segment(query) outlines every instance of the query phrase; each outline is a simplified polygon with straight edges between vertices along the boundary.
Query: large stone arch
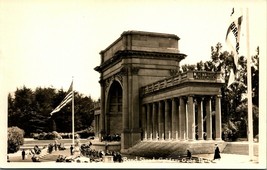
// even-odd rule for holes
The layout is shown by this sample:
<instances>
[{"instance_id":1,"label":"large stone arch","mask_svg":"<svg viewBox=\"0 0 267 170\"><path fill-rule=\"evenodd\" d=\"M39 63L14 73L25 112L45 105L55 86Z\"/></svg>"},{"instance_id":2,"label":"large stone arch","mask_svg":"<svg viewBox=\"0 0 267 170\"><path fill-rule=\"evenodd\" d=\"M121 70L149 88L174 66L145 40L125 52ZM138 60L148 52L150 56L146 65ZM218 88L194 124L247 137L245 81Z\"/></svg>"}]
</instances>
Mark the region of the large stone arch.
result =
<instances>
[{"instance_id":1,"label":"large stone arch","mask_svg":"<svg viewBox=\"0 0 267 170\"><path fill-rule=\"evenodd\" d=\"M114 134L121 134L123 129L122 124L122 96L123 92L121 83L115 79L110 82L110 84L107 90L106 103L106 126L107 124L106 130L107 134L113 135Z\"/></svg>"}]
</instances>

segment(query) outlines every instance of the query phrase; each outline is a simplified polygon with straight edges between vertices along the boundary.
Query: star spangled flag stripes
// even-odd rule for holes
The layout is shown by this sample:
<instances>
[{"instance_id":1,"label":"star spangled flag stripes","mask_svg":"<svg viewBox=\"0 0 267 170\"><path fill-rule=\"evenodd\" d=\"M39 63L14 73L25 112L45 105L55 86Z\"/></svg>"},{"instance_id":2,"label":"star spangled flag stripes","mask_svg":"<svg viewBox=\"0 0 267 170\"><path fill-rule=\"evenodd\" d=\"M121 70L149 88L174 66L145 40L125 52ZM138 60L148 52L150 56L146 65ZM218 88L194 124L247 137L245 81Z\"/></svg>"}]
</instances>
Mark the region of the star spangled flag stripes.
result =
<instances>
[{"instance_id":1,"label":"star spangled flag stripes","mask_svg":"<svg viewBox=\"0 0 267 170\"><path fill-rule=\"evenodd\" d=\"M228 83L228 87L233 83L235 79L234 79L237 68L239 51L240 45L240 40L241 26L243 18L242 13L240 12L235 12L234 7L233 10L231 14L231 17L230 24L227 30L226 37L226 43L229 49L233 52L234 58L233 69L231 69L230 76ZM235 44L234 46L232 45Z\"/></svg>"},{"instance_id":2,"label":"star spangled flag stripes","mask_svg":"<svg viewBox=\"0 0 267 170\"><path fill-rule=\"evenodd\" d=\"M69 89L67 93L68 93L64 99L63 98L62 102L49 114L52 115L57 112L59 111L67 104L72 100L73 94L73 82L72 82Z\"/></svg>"}]
</instances>

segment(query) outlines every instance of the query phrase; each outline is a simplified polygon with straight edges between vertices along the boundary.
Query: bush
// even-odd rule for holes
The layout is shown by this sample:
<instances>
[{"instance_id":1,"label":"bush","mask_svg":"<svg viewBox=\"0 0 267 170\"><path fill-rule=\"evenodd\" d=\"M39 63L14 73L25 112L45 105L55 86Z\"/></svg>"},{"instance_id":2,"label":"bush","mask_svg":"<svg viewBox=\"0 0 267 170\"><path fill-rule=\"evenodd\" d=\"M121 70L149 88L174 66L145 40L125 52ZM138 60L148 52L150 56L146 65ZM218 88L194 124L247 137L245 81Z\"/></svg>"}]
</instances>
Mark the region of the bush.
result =
<instances>
[{"instance_id":1,"label":"bush","mask_svg":"<svg viewBox=\"0 0 267 170\"><path fill-rule=\"evenodd\" d=\"M236 124L230 120L228 122L223 124L223 140L230 141L236 141L238 137L238 132L239 132L237 124Z\"/></svg>"},{"instance_id":2,"label":"bush","mask_svg":"<svg viewBox=\"0 0 267 170\"><path fill-rule=\"evenodd\" d=\"M14 153L18 151L20 147L20 146L24 144L24 130L21 129L17 127L11 127L9 128L8 129L8 153Z\"/></svg>"},{"instance_id":3,"label":"bush","mask_svg":"<svg viewBox=\"0 0 267 170\"><path fill-rule=\"evenodd\" d=\"M62 139L61 135L57 132L55 131L53 131L52 134L53 138L56 139Z\"/></svg>"},{"instance_id":4,"label":"bush","mask_svg":"<svg viewBox=\"0 0 267 170\"><path fill-rule=\"evenodd\" d=\"M44 140L51 140L58 139L62 139L61 135L57 132L55 131L51 132L49 132L47 133L43 132L39 134L33 134L31 135L35 138L33 139Z\"/></svg>"}]
</instances>

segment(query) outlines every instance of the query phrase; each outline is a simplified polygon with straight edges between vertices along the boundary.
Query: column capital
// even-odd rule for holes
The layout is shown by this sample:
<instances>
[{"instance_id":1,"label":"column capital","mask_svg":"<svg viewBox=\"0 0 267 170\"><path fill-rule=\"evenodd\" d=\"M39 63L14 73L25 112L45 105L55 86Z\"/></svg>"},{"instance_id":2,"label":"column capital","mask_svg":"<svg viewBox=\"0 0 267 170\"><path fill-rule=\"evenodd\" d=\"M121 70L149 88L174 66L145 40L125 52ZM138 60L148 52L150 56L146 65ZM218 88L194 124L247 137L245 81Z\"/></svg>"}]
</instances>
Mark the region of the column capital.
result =
<instances>
[{"instance_id":1,"label":"column capital","mask_svg":"<svg viewBox=\"0 0 267 170\"><path fill-rule=\"evenodd\" d=\"M168 102L168 100L171 100L167 98L167 99L162 100L165 102Z\"/></svg>"},{"instance_id":2,"label":"column capital","mask_svg":"<svg viewBox=\"0 0 267 170\"><path fill-rule=\"evenodd\" d=\"M173 101L177 101L179 99L176 97L172 97L171 100Z\"/></svg>"},{"instance_id":3,"label":"column capital","mask_svg":"<svg viewBox=\"0 0 267 170\"><path fill-rule=\"evenodd\" d=\"M139 71L140 68L138 67L132 67L134 66L130 67L131 76L132 75L137 75Z\"/></svg>"},{"instance_id":4,"label":"column capital","mask_svg":"<svg viewBox=\"0 0 267 170\"><path fill-rule=\"evenodd\" d=\"M201 97L203 96L199 97L196 98L197 102L203 102L205 99L205 97Z\"/></svg>"},{"instance_id":5,"label":"column capital","mask_svg":"<svg viewBox=\"0 0 267 170\"><path fill-rule=\"evenodd\" d=\"M212 96L206 96L204 97L207 101L208 100L212 99Z\"/></svg>"},{"instance_id":6,"label":"column capital","mask_svg":"<svg viewBox=\"0 0 267 170\"><path fill-rule=\"evenodd\" d=\"M121 75L123 76L127 76L128 74L128 66L123 66L120 71Z\"/></svg>"},{"instance_id":7,"label":"column capital","mask_svg":"<svg viewBox=\"0 0 267 170\"><path fill-rule=\"evenodd\" d=\"M192 94L188 94L190 95L187 95L187 97L194 97L196 96Z\"/></svg>"},{"instance_id":8,"label":"column capital","mask_svg":"<svg viewBox=\"0 0 267 170\"><path fill-rule=\"evenodd\" d=\"M222 95L220 94L215 96L218 98L222 98Z\"/></svg>"}]
</instances>

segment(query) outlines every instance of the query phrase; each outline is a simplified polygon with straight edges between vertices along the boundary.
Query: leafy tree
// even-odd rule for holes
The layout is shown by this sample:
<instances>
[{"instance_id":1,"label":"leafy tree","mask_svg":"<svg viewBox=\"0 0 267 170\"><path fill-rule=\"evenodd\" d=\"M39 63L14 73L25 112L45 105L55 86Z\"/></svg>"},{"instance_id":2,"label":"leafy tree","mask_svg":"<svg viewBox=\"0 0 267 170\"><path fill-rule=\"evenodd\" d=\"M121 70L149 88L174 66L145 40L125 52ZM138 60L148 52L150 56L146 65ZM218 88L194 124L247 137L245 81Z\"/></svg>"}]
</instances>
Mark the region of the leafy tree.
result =
<instances>
[{"instance_id":1,"label":"leafy tree","mask_svg":"<svg viewBox=\"0 0 267 170\"><path fill-rule=\"evenodd\" d=\"M14 153L18 151L20 147L20 146L24 144L24 131L21 129L17 127L11 126L13 127L8 128L8 146L7 144L8 153Z\"/></svg>"}]
</instances>

